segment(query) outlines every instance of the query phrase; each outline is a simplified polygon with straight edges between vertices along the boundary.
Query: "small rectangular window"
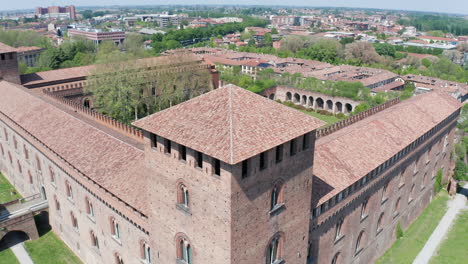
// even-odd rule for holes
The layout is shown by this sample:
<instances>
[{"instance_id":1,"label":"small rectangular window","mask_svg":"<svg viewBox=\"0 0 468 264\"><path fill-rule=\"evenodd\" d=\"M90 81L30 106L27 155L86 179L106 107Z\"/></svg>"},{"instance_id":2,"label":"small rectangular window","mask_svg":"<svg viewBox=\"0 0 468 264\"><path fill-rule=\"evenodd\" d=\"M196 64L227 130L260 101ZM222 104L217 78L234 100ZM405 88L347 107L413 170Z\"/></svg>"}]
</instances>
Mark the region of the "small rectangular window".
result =
<instances>
[{"instance_id":1,"label":"small rectangular window","mask_svg":"<svg viewBox=\"0 0 468 264\"><path fill-rule=\"evenodd\" d=\"M276 163L278 163L282 161L283 157L283 145L280 145L276 147Z\"/></svg>"},{"instance_id":2,"label":"small rectangular window","mask_svg":"<svg viewBox=\"0 0 468 264\"><path fill-rule=\"evenodd\" d=\"M201 168L203 167L203 157L202 153L197 151L196 154L196 167Z\"/></svg>"},{"instance_id":3,"label":"small rectangular window","mask_svg":"<svg viewBox=\"0 0 468 264\"><path fill-rule=\"evenodd\" d=\"M290 156L292 156L296 154L297 150L297 148L296 139L292 139L290 142Z\"/></svg>"},{"instance_id":4,"label":"small rectangular window","mask_svg":"<svg viewBox=\"0 0 468 264\"><path fill-rule=\"evenodd\" d=\"M214 174L219 176L220 174L220 160L216 159L214 159L214 165L213 163L214 169Z\"/></svg>"},{"instance_id":5,"label":"small rectangular window","mask_svg":"<svg viewBox=\"0 0 468 264\"><path fill-rule=\"evenodd\" d=\"M261 153L260 154L260 170L264 170L267 166L267 153L265 152Z\"/></svg>"},{"instance_id":6,"label":"small rectangular window","mask_svg":"<svg viewBox=\"0 0 468 264\"><path fill-rule=\"evenodd\" d=\"M0 54L0 56L1 60L5 60L5 54Z\"/></svg>"},{"instance_id":7,"label":"small rectangular window","mask_svg":"<svg viewBox=\"0 0 468 264\"><path fill-rule=\"evenodd\" d=\"M164 139L164 143L165 147L164 149L165 153L166 153L170 154L171 152L171 141L167 139Z\"/></svg>"},{"instance_id":8,"label":"small rectangular window","mask_svg":"<svg viewBox=\"0 0 468 264\"><path fill-rule=\"evenodd\" d=\"M181 160L186 161L186 147L183 145L179 145L179 156Z\"/></svg>"},{"instance_id":9,"label":"small rectangular window","mask_svg":"<svg viewBox=\"0 0 468 264\"><path fill-rule=\"evenodd\" d=\"M303 150L307 150L309 148L310 142L310 133L308 133L304 135L303 138L303 147L302 145Z\"/></svg>"},{"instance_id":10,"label":"small rectangular window","mask_svg":"<svg viewBox=\"0 0 468 264\"><path fill-rule=\"evenodd\" d=\"M248 175L248 161L250 160L244 160L242 163L242 177L243 179L247 177Z\"/></svg>"},{"instance_id":11,"label":"small rectangular window","mask_svg":"<svg viewBox=\"0 0 468 264\"><path fill-rule=\"evenodd\" d=\"M155 134L151 134L150 137L151 142L151 146L152 148L156 148L157 146L157 135Z\"/></svg>"}]
</instances>

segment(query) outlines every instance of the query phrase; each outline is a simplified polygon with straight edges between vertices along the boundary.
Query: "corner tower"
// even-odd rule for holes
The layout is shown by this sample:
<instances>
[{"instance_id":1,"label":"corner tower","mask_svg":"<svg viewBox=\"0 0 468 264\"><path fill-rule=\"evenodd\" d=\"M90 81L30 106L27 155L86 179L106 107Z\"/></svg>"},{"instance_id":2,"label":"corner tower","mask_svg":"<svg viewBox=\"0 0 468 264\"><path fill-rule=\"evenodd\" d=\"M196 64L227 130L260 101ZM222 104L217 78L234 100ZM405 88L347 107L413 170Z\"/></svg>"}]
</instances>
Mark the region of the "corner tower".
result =
<instances>
[{"instance_id":1,"label":"corner tower","mask_svg":"<svg viewBox=\"0 0 468 264\"><path fill-rule=\"evenodd\" d=\"M313 155L316 129L324 124L322 121L235 86L228 85L137 121L133 124L145 130L145 157L150 181L147 186L152 194L151 203L152 211L150 217L153 254L160 263L282 263L306 263L311 209Z\"/></svg>"},{"instance_id":2,"label":"corner tower","mask_svg":"<svg viewBox=\"0 0 468 264\"><path fill-rule=\"evenodd\" d=\"M17 84L21 84L18 66L17 57L17 52L15 48L11 47L0 42L0 79Z\"/></svg>"}]
</instances>

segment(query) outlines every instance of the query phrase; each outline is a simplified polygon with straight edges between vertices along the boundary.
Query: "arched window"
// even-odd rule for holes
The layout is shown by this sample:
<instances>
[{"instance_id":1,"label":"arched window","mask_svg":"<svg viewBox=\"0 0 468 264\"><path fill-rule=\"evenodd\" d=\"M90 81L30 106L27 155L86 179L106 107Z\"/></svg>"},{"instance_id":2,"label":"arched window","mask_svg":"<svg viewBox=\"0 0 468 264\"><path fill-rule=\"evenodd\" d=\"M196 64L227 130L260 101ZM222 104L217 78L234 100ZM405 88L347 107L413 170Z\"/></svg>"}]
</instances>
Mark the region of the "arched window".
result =
<instances>
[{"instance_id":1,"label":"arched window","mask_svg":"<svg viewBox=\"0 0 468 264\"><path fill-rule=\"evenodd\" d=\"M193 263L193 259L192 248L190 243L187 238L186 238L182 236L177 239L177 257L179 261L185 264L191 264Z\"/></svg>"},{"instance_id":2,"label":"arched window","mask_svg":"<svg viewBox=\"0 0 468 264\"><path fill-rule=\"evenodd\" d=\"M399 197L396 202L395 205L395 207L394 214L398 214L399 212L400 206L400 202L401 198Z\"/></svg>"},{"instance_id":3,"label":"arched window","mask_svg":"<svg viewBox=\"0 0 468 264\"><path fill-rule=\"evenodd\" d=\"M387 193L388 185L389 183L387 182L384 186L382 190L382 195L381 200L384 201L387 199Z\"/></svg>"},{"instance_id":4,"label":"arched window","mask_svg":"<svg viewBox=\"0 0 468 264\"><path fill-rule=\"evenodd\" d=\"M414 198L413 195L414 197L414 192L415 184L413 184L410 191L408 201L409 204Z\"/></svg>"},{"instance_id":5,"label":"arched window","mask_svg":"<svg viewBox=\"0 0 468 264\"><path fill-rule=\"evenodd\" d=\"M361 218L365 218L368 214L367 206L369 198L366 198L362 204L361 211Z\"/></svg>"},{"instance_id":6,"label":"arched window","mask_svg":"<svg viewBox=\"0 0 468 264\"><path fill-rule=\"evenodd\" d=\"M124 262L121 256L117 253L115 253L115 260L116 264L124 264Z\"/></svg>"},{"instance_id":7,"label":"arched window","mask_svg":"<svg viewBox=\"0 0 468 264\"><path fill-rule=\"evenodd\" d=\"M113 237L117 239L120 239L120 228L118 223L114 217L111 217L110 221L111 227L111 232Z\"/></svg>"},{"instance_id":8,"label":"arched window","mask_svg":"<svg viewBox=\"0 0 468 264\"><path fill-rule=\"evenodd\" d=\"M281 252L282 244L282 238L280 235L276 235L271 241L268 246L266 260L267 258L267 264L272 264L280 262L282 259L282 250Z\"/></svg>"},{"instance_id":9,"label":"arched window","mask_svg":"<svg viewBox=\"0 0 468 264\"><path fill-rule=\"evenodd\" d=\"M67 197L72 200L73 200L73 191L71 186L69 182L67 180L66 183L66 187Z\"/></svg>"},{"instance_id":10,"label":"arched window","mask_svg":"<svg viewBox=\"0 0 468 264\"><path fill-rule=\"evenodd\" d=\"M50 166L49 165L49 170L51 183L55 183L55 173L52 167Z\"/></svg>"},{"instance_id":11,"label":"arched window","mask_svg":"<svg viewBox=\"0 0 468 264\"><path fill-rule=\"evenodd\" d=\"M19 160L17 160L17 164L19 173L21 174L22 172L22 167Z\"/></svg>"},{"instance_id":12,"label":"arched window","mask_svg":"<svg viewBox=\"0 0 468 264\"><path fill-rule=\"evenodd\" d=\"M95 232L91 230L90 233L91 242L92 246L96 249L99 249L99 242L97 237L95 233L93 233Z\"/></svg>"},{"instance_id":13,"label":"arched window","mask_svg":"<svg viewBox=\"0 0 468 264\"><path fill-rule=\"evenodd\" d=\"M86 211L88 215L88 216L93 217L94 217L94 210L93 205L87 196L85 199L86 209Z\"/></svg>"},{"instance_id":14,"label":"arched window","mask_svg":"<svg viewBox=\"0 0 468 264\"><path fill-rule=\"evenodd\" d=\"M335 240L337 240L342 237L342 225L344 221L344 219L342 218L340 219L339 219L336 225L335 232Z\"/></svg>"},{"instance_id":15,"label":"arched window","mask_svg":"<svg viewBox=\"0 0 468 264\"><path fill-rule=\"evenodd\" d=\"M43 171L41 169L41 163L39 158L36 154L36 167L39 172Z\"/></svg>"},{"instance_id":16,"label":"arched window","mask_svg":"<svg viewBox=\"0 0 468 264\"><path fill-rule=\"evenodd\" d=\"M384 213L381 213L381 214L378 220L377 225L377 233L378 233L383 230L383 221Z\"/></svg>"},{"instance_id":17,"label":"arched window","mask_svg":"<svg viewBox=\"0 0 468 264\"><path fill-rule=\"evenodd\" d=\"M56 210L60 212L60 204L58 200L56 195L54 195L55 206Z\"/></svg>"},{"instance_id":18,"label":"arched window","mask_svg":"<svg viewBox=\"0 0 468 264\"><path fill-rule=\"evenodd\" d=\"M23 145L24 154L26 159L29 159L29 152L26 146L27 145Z\"/></svg>"},{"instance_id":19,"label":"arched window","mask_svg":"<svg viewBox=\"0 0 468 264\"><path fill-rule=\"evenodd\" d=\"M71 221L72 225L75 230L78 230L78 223L77 219L74 214L73 212L70 212Z\"/></svg>"},{"instance_id":20,"label":"arched window","mask_svg":"<svg viewBox=\"0 0 468 264\"><path fill-rule=\"evenodd\" d=\"M140 241L140 247L141 257L144 263L146 264L150 264L151 262L151 255L150 248L147 242L143 241Z\"/></svg>"},{"instance_id":21,"label":"arched window","mask_svg":"<svg viewBox=\"0 0 468 264\"><path fill-rule=\"evenodd\" d=\"M185 185L181 183L178 187L178 196L177 203L187 208L189 208L189 200L190 202L189 192Z\"/></svg>"},{"instance_id":22,"label":"arched window","mask_svg":"<svg viewBox=\"0 0 468 264\"><path fill-rule=\"evenodd\" d=\"M279 207L283 204L284 204L283 197L283 185L282 181L278 181L273 187L271 195L271 210L275 209Z\"/></svg>"},{"instance_id":23,"label":"arched window","mask_svg":"<svg viewBox=\"0 0 468 264\"><path fill-rule=\"evenodd\" d=\"M340 252L339 252L335 254L332 260L331 264L338 264L339 262L338 263Z\"/></svg>"},{"instance_id":24,"label":"arched window","mask_svg":"<svg viewBox=\"0 0 468 264\"><path fill-rule=\"evenodd\" d=\"M362 246L365 242L365 232L363 231L361 231L357 239L356 243L355 252L358 253L362 250Z\"/></svg>"}]
</instances>

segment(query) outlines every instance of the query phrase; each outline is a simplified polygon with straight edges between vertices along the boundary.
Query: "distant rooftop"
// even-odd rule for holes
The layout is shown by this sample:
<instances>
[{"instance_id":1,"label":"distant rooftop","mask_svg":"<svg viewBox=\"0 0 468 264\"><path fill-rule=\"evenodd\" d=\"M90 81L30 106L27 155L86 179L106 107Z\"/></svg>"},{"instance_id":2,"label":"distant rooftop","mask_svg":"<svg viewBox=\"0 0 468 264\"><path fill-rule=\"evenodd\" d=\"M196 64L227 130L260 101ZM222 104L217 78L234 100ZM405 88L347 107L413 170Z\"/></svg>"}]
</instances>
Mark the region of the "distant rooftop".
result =
<instances>
[{"instance_id":1,"label":"distant rooftop","mask_svg":"<svg viewBox=\"0 0 468 264\"><path fill-rule=\"evenodd\" d=\"M132 124L152 133L206 154L229 164L235 164L316 129L326 124L320 120L236 86L232 85L227 85L170 108L141 119Z\"/></svg>"},{"instance_id":2,"label":"distant rooftop","mask_svg":"<svg viewBox=\"0 0 468 264\"><path fill-rule=\"evenodd\" d=\"M16 49L12 47L0 42L0 53L5 53L16 52Z\"/></svg>"}]
</instances>

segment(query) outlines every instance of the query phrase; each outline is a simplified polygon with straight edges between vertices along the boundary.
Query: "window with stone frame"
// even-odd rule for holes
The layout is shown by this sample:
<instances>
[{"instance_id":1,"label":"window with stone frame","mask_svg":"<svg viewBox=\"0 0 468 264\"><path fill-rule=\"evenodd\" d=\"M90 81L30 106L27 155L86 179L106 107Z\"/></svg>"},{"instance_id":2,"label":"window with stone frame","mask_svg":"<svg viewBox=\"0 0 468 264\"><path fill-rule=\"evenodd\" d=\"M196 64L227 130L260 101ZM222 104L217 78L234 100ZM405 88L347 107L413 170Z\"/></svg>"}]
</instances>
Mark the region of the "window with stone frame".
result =
<instances>
[{"instance_id":1,"label":"window with stone frame","mask_svg":"<svg viewBox=\"0 0 468 264\"><path fill-rule=\"evenodd\" d=\"M272 210L276 209L284 204L283 189L284 188L283 183L282 181L277 181L274 185L271 194L271 205L270 210Z\"/></svg>"},{"instance_id":2,"label":"window with stone frame","mask_svg":"<svg viewBox=\"0 0 468 264\"><path fill-rule=\"evenodd\" d=\"M93 205L91 201L87 196L85 199L86 211L87 215L93 218L94 218L95 214L94 216L94 209Z\"/></svg>"},{"instance_id":3,"label":"window with stone frame","mask_svg":"<svg viewBox=\"0 0 468 264\"><path fill-rule=\"evenodd\" d=\"M177 246L176 244L177 250L177 259L180 263L189 264L193 264L193 250L191 244L188 240L188 239L182 236L180 236L177 240Z\"/></svg>"},{"instance_id":4,"label":"window with stone frame","mask_svg":"<svg viewBox=\"0 0 468 264\"><path fill-rule=\"evenodd\" d=\"M146 241L142 240L140 242L140 255L142 262L146 264L150 264L151 262L151 252L149 244Z\"/></svg>"},{"instance_id":5,"label":"window with stone frame","mask_svg":"<svg viewBox=\"0 0 468 264\"><path fill-rule=\"evenodd\" d=\"M72 187L68 181L66 181L65 186L66 184L65 188L66 186L66 191L67 197L71 200L73 200L73 192Z\"/></svg>"},{"instance_id":6,"label":"window with stone frame","mask_svg":"<svg viewBox=\"0 0 468 264\"><path fill-rule=\"evenodd\" d=\"M387 198L387 191L389 183L388 181L383 187L382 190L381 200L382 202L387 200L388 196Z\"/></svg>"},{"instance_id":7,"label":"window with stone frame","mask_svg":"<svg viewBox=\"0 0 468 264\"><path fill-rule=\"evenodd\" d=\"M100 247L98 238L96 234L92 230L90 231L91 245L97 250L99 250Z\"/></svg>"},{"instance_id":8,"label":"window with stone frame","mask_svg":"<svg viewBox=\"0 0 468 264\"><path fill-rule=\"evenodd\" d=\"M178 185L177 196L177 203L182 206L186 208L189 208L190 197L189 196L189 191L187 187L182 183Z\"/></svg>"},{"instance_id":9,"label":"window with stone frame","mask_svg":"<svg viewBox=\"0 0 468 264\"><path fill-rule=\"evenodd\" d=\"M118 223L114 217L111 217L110 219L111 233L114 238L120 240L121 235L120 231L120 227Z\"/></svg>"},{"instance_id":10,"label":"window with stone frame","mask_svg":"<svg viewBox=\"0 0 468 264\"><path fill-rule=\"evenodd\" d=\"M377 231L376 229L377 233L378 233L383 230L383 221L384 213L382 212L379 217L377 224Z\"/></svg>"},{"instance_id":11,"label":"window with stone frame","mask_svg":"<svg viewBox=\"0 0 468 264\"><path fill-rule=\"evenodd\" d=\"M115 253L115 263L118 264L124 264L123 258L117 253Z\"/></svg>"},{"instance_id":12,"label":"window with stone frame","mask_svg":"<svg viewBox=\"0 0 468 264\"><path fill-rule=\"evenodd\" d=\"M355 253L358 254L363 248L364 243L365 245L365 238L366 240L365 233L364 231L361 231L357 239L355 249Z\"/></svg>"},{"instance_id":13,"label":"window with stone frame","mask_svg":"<svg viewBox=\"0 0 468 264\"><path fill-rule=\"evenodd\" d=\"M340 252L339 252L335 254L332 260L331 264L339 264L339 260Z\"/></svg>"},{"instance_id":14,"label":"window with stone frame","mask_svg":"<svg viewBox=\"0 0 468 264\"><path fill-rule=\"evenodd\" d=\"M72 226L77 232L78 229L78 222L76 217L72 211L71 210L70 214Z\"/></svg>"},{"instance_id":15,"label":"window with stone frame","mask_svg":"<svg viewBox=\"0 0 468 264\"><path fill-rule=\"evenodd\" d=\"M52 167L53 166L49 166L49 171L51 183L55 184L55 172Z\"/></svg>"},{"instance_id":16,"label":"window with stone frame","mask_svg":"<svg viewBox=\"0 0 468 264\"><path fill-rule=\"evenodd\" d=\"M23 146L23 150L25 158L26 159L28 160L29 158L29 152L25 144Z\"/></svg>"},{"instance_id":17,"label":"window with stone frame","mask_svg":"<svg viewBox=\"0 0 468 264\"><path fill-rule=\"evenodd\" d=\"M361 219L362 219L368 216L368 208L367 204L368 206L369 197L365 199L362 204L361 209Z\"/></svg>"},{"instance_id":18,"label":"window with stone frame","mask_svg":"<svg viewBox=\"0 0 468 264\"><path fill-rule=\"evenodd\" d=\"M271 240L271 241L268 246L267 250L267 254L266 258L267 260L266 264L273 264L280 263L283 261L282 254L282 246L283 240L281 235L277 234Z\"/></svg>"},{"instance_id":19,"label":"window with stone frame","mask_svg":"<svg viewBox=\"0 0 468 264\"><path fill-rule=\"evenodd\" d=\"M344 222L344 218L340 218L336 224L335 229L335 241L340 239L343 235L343 232L342 227Z\"/></svg>"}]
</instances>

